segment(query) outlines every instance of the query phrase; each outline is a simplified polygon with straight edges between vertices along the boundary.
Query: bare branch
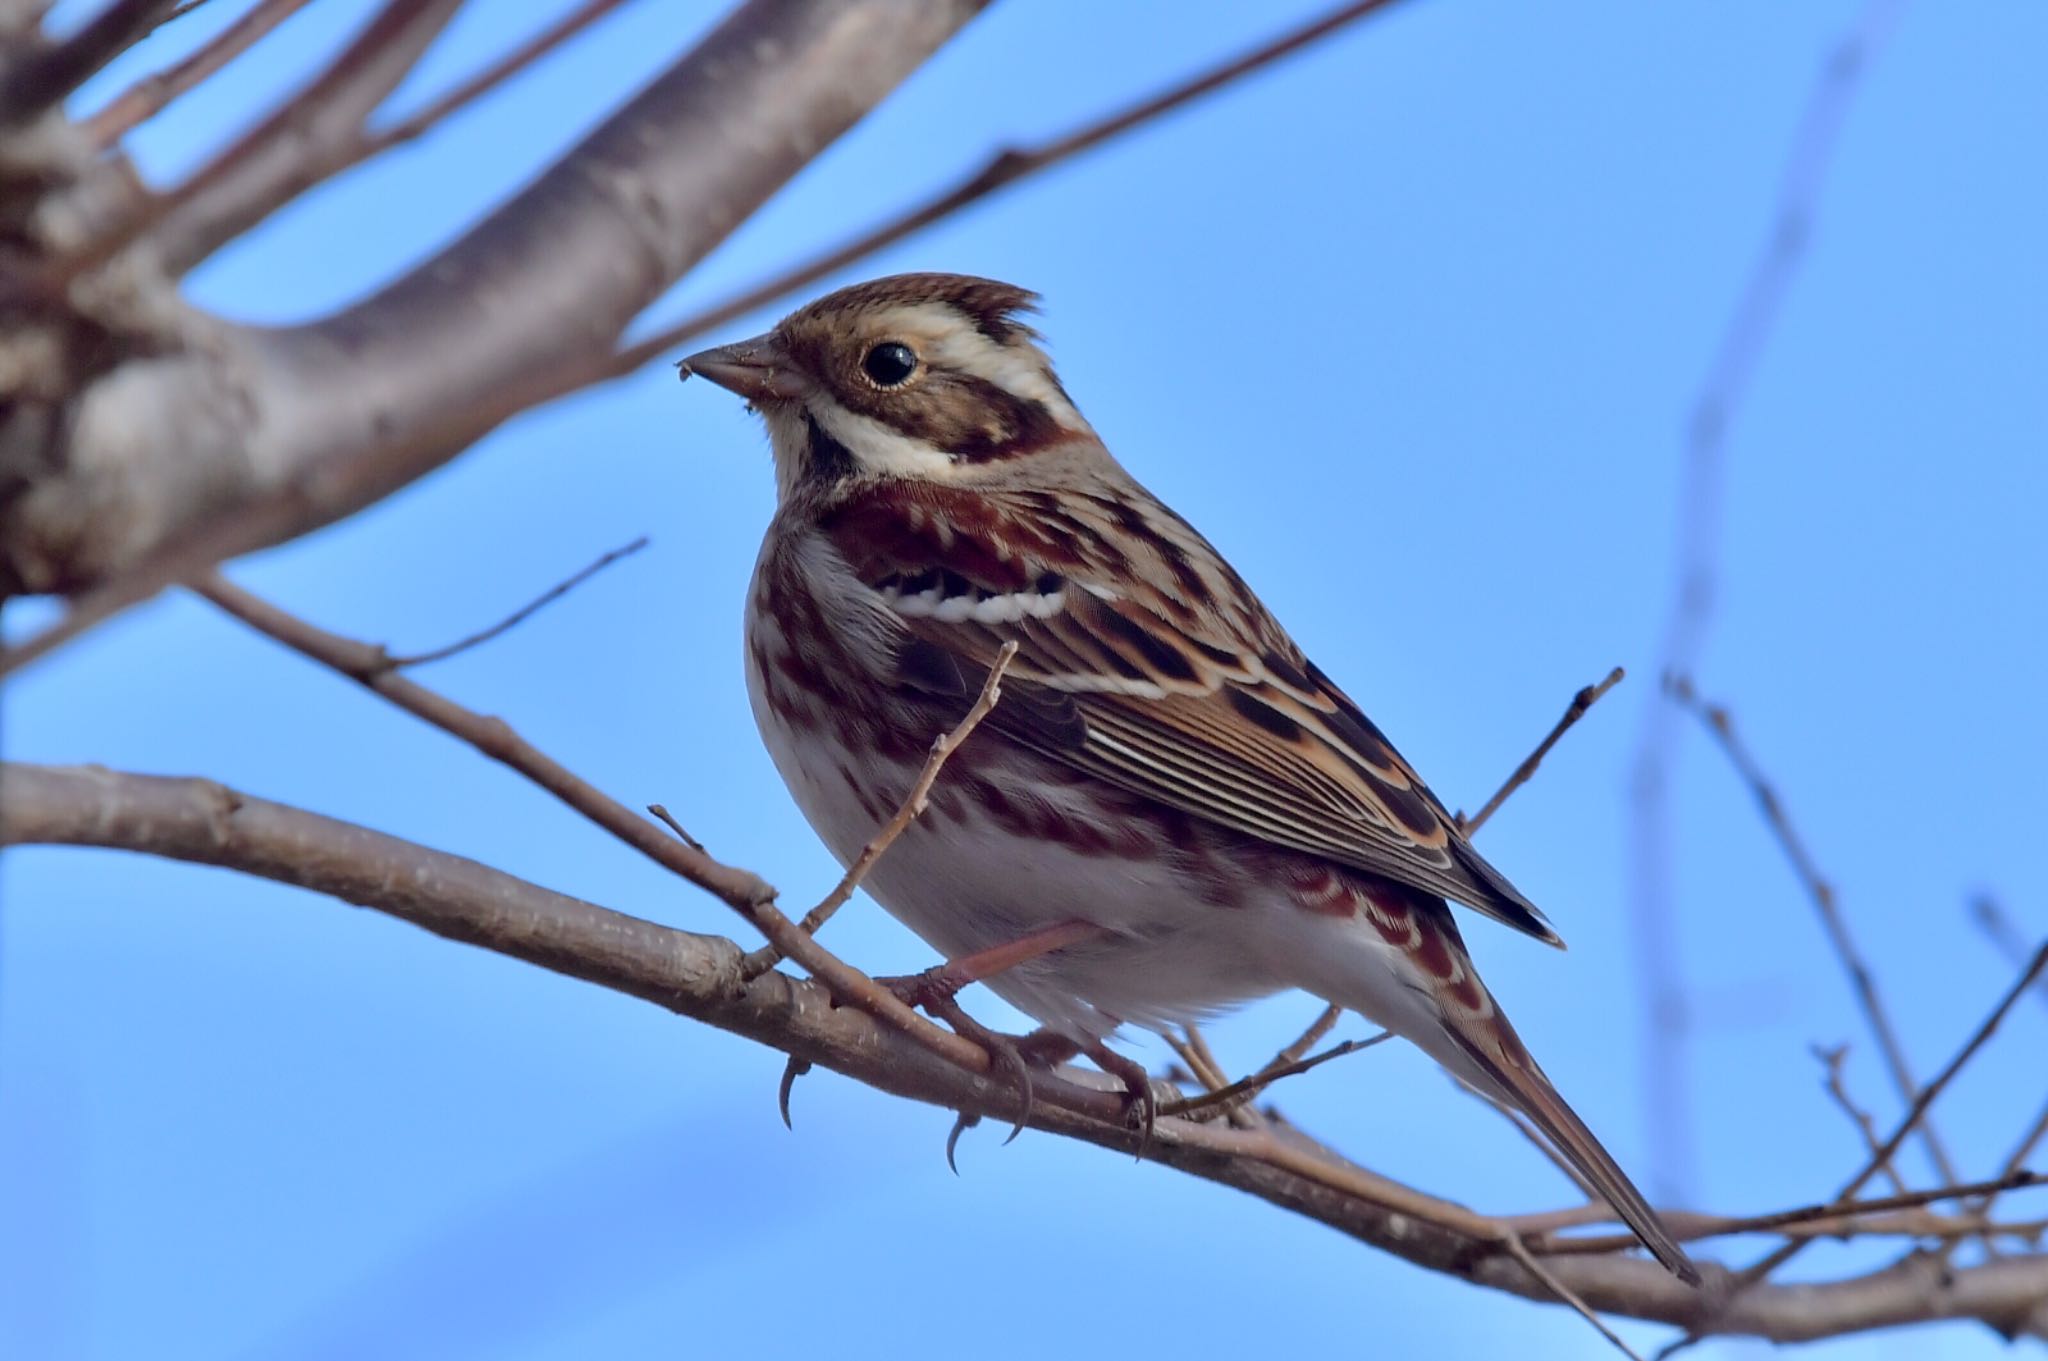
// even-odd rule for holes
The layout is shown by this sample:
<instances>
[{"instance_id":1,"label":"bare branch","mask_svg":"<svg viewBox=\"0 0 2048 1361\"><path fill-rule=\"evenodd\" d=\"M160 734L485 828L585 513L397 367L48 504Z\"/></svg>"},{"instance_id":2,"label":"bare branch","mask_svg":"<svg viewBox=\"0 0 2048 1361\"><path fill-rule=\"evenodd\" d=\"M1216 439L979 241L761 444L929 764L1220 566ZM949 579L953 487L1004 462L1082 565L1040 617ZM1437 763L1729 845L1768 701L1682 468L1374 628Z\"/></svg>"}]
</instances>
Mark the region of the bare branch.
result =
<instances>
[{"instance_id":1,"label":"bare branch","mask_svg":"<svg viewBox=\"0 0 2048 1361\"><path fill-rule=\"evenodd\" d=\"M1560 719L1473 818L1468 820L1460 813L1456 818L1460 831L1469 836L1476 834L1509 797L1532 778L1541 762L1568 731L1578 723L1598 700L1624 679L1624 670L1617 666L1598 684L1585 687L1577 692ZM1336 1025L1344 1009L1332 1003L1312 1022L1306 1031L1282 1051L1266 1066L1271 1069L1295 1062ZM1508 1108L1491 1102L1487 1103L1503 1114L1575 1183L1580 1183L1579 1174L1543 1140L1537 1137Z\"/></svg>"},{"instance_id":2,"label":"bare branch","mask_svg":"<svg viewBox=\"0 0 2048 1361\"><path fill-rule=\"evenodd\" d=\"M388 657L386 664L394 668L407 668L444 660L489 641L505 633L619 560L637 553L648 545L650 539L643 535L623 546L610 551L493 625L445 646L422 653Z\"/></svg>"},{"instance_id":3,"label":"bare branch","mask_svg":"<svg viewBox=\"0 0 2048 1361\"><path fill-rule=\"evenodd\" d=\"M27 123L56 106L103 67L172 16L172 0L113 0L70 39L32 50L0 73L0 129Z\"/></svg>"},{"instance_id":4,"label":"bare branch","mask_svg":"<svg viewBox=\"0 0 2048 1361\"><path fill-rule=\"evenodd\" d=\"M1688 1211L1664 1211L1665 1222L1674 1236L1685 1243L1736 1235L1770 1232L1815 1237L1846 1238L1879 1233L1917 1237L1959 1237L1981 1235L1989 1231L2027 1234L2035 1228L2030 1222L1991 1227L1973 1212L1963 1216L1884 1219L1942 1201L2048 1184L2041 1175L2021 1168L1986 1181L1831 1204L1819 1204L1749 1216L1711 1215ZM1625 1250L1640 1244L1632 1234L1563 1236L1556 1230L1584 1223L1614 1221L1605 1205L1590 1205L1573 1210L1511 1217L1503 1221L1544 1254L1598 1253Z\"/></svg>"},{"instance_id":5,"label":"bare branch","mask_svg":"<svg viewBox=\"0 0 2048 1361\"><path fill-rule=\"evenodd\" d=\"M1590 709L1597 701L1624 679L1625 671L1616 665L1598 685L1589 685L1578 691L1557 723L1478 812L1468 820L1461 814L1456 817L1460 830L1469 836L1477 833L1506 800L1535 774L1542 761L1557 743Z\"/></svg>"},{"instance_id":6,"label":"bare branch","mask_svg":"<svg viewBox=\"0 0 2048 1361\"><path fill-rule=\"evenodd\" d=\"M294 328L247 328L186 314L187 348L123 365L73 396L59 468L0 511L0 591L88 591L62 626L63 638L216 562L345 516L441 465L508 416L574 388L611 359L622 326L977 12L984 0L751 0L509 203L409 275L336 316ZM54 647L47 636L0 658L0 673Z\"/></svg>"},{"instance_id":7,"label":"bare branch","mask_svg":"<svg viewBox=\"0 0 2048 1361\"><path fill-rule=\"evenodd\" d=\"M485 866L349 824L243 795L210 782L8 764L0 767L0 842L99 845L224 866L308 888L397 916L435 932L653 1002L901 1096L973 1114L1002 1115L1015 1098L1001 1083L963 1071L856 1008L833 1006L829 991L773 970L749 982L739 978L740 949L729 941L673 930L537 887ZM1241 1190L1423 1266L1536 1300L1555 1300L1560 1285L1591 1310L1791 1342L1938 1318L1976 1318L2008 1335L2048 1336L2048 1255L2017 1256L1959 1270L1916 1259L1848 1280L1787 1286L1757 1285L1712 1314L1710 1296L1683 1286L1653 1262L1632 1257L1565 1252L1542 1259L1549 1281L1531 1271L1505 1243L1511 1227L1379 1178L1284 1130L1243 1131L1169 1118L1158 1122L1148 1159ZM1101 1146L1130 1151L1120 1096L1048 1075L1039 1082L1032 1126Z\"/></svg>"},{"instance_id":8,"label":"bare branch","mask_svg":"<svg viewBox=\"0 0 2048 1361\"><path fill-rule=\"evenodd\" d=\"M1860 1132L1867 1154L1875 1155L1880 1145L1873 1116L1855 1102L1846 1089L1844 1070L1848 1047L1840 1044L1831 1048L1816 1045L1811 1048L1815 1058L1821 1062L1825 1072L1824 1089ZM1881 1169L1896 1191L1903 1194L1906 1190L1905 1182L1887 1158Z\"/></svg>"},{"instance_id":9,"label":"bare branch","mask_svg":"<svg viewBox=\"0 0 2048 1361\"><path fill-rule=\"evenodd\" d=\"M1895 1155L1901 1145L1921 1122L1932 1103L1994 1033L2017 1000L2048 967L2048 942L2044 942L2018 977L1969 1039L1934 1079L1916 1097L1902 1119L1861 1170L1845 1184L1834 1200L1838 1205L1848 1201ZM1762 1281L1801 1250L1805 1240L1785 1245L1743 1272L1737 1280L1744 1286Z\"/></svg>"},{"instance_id":10,"label":"bare branch","mask_svg":"<svg viewBox=\"0 0 2048 1361\"><path fill-rule=\"evenodd\" d=\"M849 899L878 860L925 810L931 789L948 760L1001 699L1001 679L1019 649L1012 640L1002 645L974 702L953 729L935 738L920 773L890 819L861 851L832 890L802 918L800 930L813 937ZM755 973L775 966L782 958L772 945L752 953L745 962L745 969Z\"/></svg>"},{"instance_id":11,"label":"bare branch","mask_svg":"<svg viewBox=\"0 0 2048 1361\"><path fill-rule=\"evenodd\" d=\"M1698 717L1752 792L1771 831L1819 915L1830 944L1848 976L1859 1006L1879 1047L1902 1101L1912 1105L1920 1094L1899 1038L1877 988L1873 971L1850 932L1832 883L1823 875L1793 823L1778 792L1736 732L1728 709L1701 701L1687 677L1667 676L1666 691L1679 708ZM1921 1122L1919 1134L1943 1182L1957 1181L1956 1169L1931 1122Z\"/></svg>"},{"instance_id":12,"label":"bare branch","mask_svg":"<svg viewBox=\"0 0 2048 1361\"><path fill-rule=\"evenodd\" d=\"M1974 921L2014 968L2025 960L2030 947L2026 939L1995 896L1988 893L1980 893L1971 900L1970 909ZM2048 977L2037 982L2036 994L2044 1003L2048 1003Z\"/></svg>"},{"instance_id":13,"label":"bare branch","mask_svg":"<svg viewBox=\"0 0 2048 1361\"><path fill-rule=\"evenodd\" d=\"M142 79L80 123L81 130L101 148L109 147L125 134L213 75L306 4L309 0L258 0L257 4L191 54L174 65Z\"/></svg>"},{"instance_id":14,"label":"bare branch","mask_svg":"<svg viewBox=\"0 0 2048 1361\"><path fill-rule=\"evenodd\" d=\"M1504 1240L1511 1254L1533 1275L1584 1319L1615 1348L1634 1361L1643 1361L1642 1357L1622 1339L1580 1298L1533 1255L1518 1236L1510 1234Z\"/></svg>"},{"instance_id":15,"label":"bare branch","mask_svg":"<svg viewBox=\"0 0 2048 1361\"><path fill-rule=\"evenodd\" d=\"M1793 140L1771 227L1705 376L1683 436L1672 600L1659 653L1658 674L1691 674L1698 669L1711 624L1717 587L1724 452L1728 430L1802 262L1827 171L1860 78L1891 27L1903 0L1867 0L1818 73ZM1677 716L1664 704L1648 705L1632 771L1631 919L1649 1041L1644 1048L1644 1100L1659 1161L1653 1178L1661 1196L1677 1200L1694 1178L1688 1036L1691 1022L1671 904L1670 790L1677 759Z\"/></svg>"},{"instance_id":16,"label":"bare branch","mask_svg":"<svg viewBox=\"0 0 2048 1361\"><path fill-rule=\"evenodd\" d=\"M586 0L479 72L432 101L419 111L382 129L367 132L345 162L347 167L415 138L528 67L619 5L623 0Z\"/></svg>"},{"instance_id":17,"label":"bare branch","mask_svg":"<svg viewBox=\"0 0 2048 1361\"><path fill-rule=\"evenodd\" d=\"M256 630L337 671L529 779L626 844L732 907L785 954L827 985L842 1000L862 1008L906 1032L930 1052L974 1072L985 1071L991 1060L980 1047L930 1023L874 980L826 952L775 906L775 891L752 873L719 863L692 843L662 835L653 825L523 740L505 721L480 716L392 670L383 649L323 631L232 584L216 572L194 587L198 593Z\"/></svg>"},{"instance_id":18,"label":"bare branch","mask_svg":"<svg viewBox=\"0 0 2048 1361\"><path fill-rule=\"evenodd\" d=\"M464 0L391 0L314 81L164 197L151 234L167 272L183 274L311 187L332 175L360 139L364 122L404 78L460 8Z\"/></svg>"},{"instance_id":19,"label":"bare branch","mask_svg":"<svg viewBox=\"0 0 2048 1361\"><path fill-rule=\"evenodd\" d=\"M682 343L778 299L881 250L999 190L1137 128L1328 37L1345 26L1389 6L1394 0L1351 0L1324 15L1165 90L1034 146L1003 148L940 194L906 209L859 236L808 259L623 349L589 382L630 372Z\"/></svg>"},{"instance_id":20,"label":"bare branch","mask_svg":"<svg viewBox=\"0 0 2048 1361\"><path fill-rule=\"evenodd\" d=\"M1222 1113L1253 1099L1268 1086L1283 1078L1307 1072L1330 1061L1377 1045L1394 1037L1391 1031L1382 1031L1363 1040L1346 1040L1308 1058L1269 1064L1253 1075L1210 1090L1199 1096L1161 1105L1157 1113L1161 1116L1185 1115L1220 1107Z\"/></svg>"}]
</instances>

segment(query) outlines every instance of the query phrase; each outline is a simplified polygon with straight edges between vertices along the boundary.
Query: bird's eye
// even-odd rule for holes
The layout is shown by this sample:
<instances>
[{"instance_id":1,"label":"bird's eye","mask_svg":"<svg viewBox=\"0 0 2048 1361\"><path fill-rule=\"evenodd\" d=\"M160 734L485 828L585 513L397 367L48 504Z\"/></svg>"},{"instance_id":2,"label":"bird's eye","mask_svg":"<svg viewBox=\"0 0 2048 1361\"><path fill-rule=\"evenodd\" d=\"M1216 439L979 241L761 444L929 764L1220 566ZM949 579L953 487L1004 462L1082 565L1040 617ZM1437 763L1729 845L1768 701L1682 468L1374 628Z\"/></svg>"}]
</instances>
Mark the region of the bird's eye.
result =
<instances>
[{"instance_id":1,"label":"bird's eye","mask_svg":"<svg viewBox=\"0 0 2048 1361\"><path fill-rule=\"evenodd\" d=\"M878 344L869 350L862 361L863 370L874 383L885 388L898 386L907 380L917 368L917 356L907 345L893 341Z\"/></svg>"}]
</instances>

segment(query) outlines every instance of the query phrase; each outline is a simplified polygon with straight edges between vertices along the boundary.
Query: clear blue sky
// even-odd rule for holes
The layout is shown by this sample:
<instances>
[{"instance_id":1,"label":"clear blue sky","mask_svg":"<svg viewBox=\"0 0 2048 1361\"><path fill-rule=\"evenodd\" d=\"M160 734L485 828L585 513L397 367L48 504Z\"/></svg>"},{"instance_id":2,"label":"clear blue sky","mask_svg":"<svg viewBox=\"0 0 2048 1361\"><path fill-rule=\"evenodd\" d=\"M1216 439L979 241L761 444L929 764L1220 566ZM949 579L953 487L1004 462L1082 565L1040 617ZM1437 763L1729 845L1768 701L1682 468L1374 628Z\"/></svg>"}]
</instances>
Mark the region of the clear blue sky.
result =
<instances>
[{"instance_id":1,"label":"clear blue sky","mask_svg":"<svg viewBox=\"0 0 2048 1361\"><path fill-rule=\"evenodd\" d=\"M893 1357L943 1341L974 1356L1131 1355L1143 1320L1207 1353L1593 1356L1601 1344L1574 1316L1438 1278L1230 1192L1040 1135L969 1134L955 1179L940 1155L950 1117L817 1073L798 1085L793 1134L775 1116L778 1056L646 1006L303 893L200 868L80 851L22 850L0 870L0 1349L23 1358L537 1358L815 1350ZM1489 978L1562 1088L1630 1168L1655 1171L1625 897L1629 749L1654 698L1684 415L1766 225L1797 115L1855 0L1495 5L1416 0L1269 74L981 206L857 269L983 272L1036 287L1066 384L1121 458L1209 534L1454 805L1483 800L1577 688L1619 662L1632 674L1485 832L1484 846L1571 939L1563 956L1476 921L1469 933ZM1969 1032L2012 971L1967 920L1967 895L1992 887L2034 936L2048 929L2048 841L2041 836L2048 317L2040 163L2048 9L1911 4L1851 111L1808 261L1729 438L1723 597L1701 682L1733 706L1840 892L1923 1076ZM636 534L654 544L509 636L422 675L634 804L666 801L713 850L810 901L835 877L757 746L740 679L741 594L773 495L762 439L734 400L646 373L518 420L430 479L344 524L234 566L237 578L326 626L415 650L459 637ZM414 838L663 923L728 933L731 917L464 748L186 599L165 599L106 628L9 686L3 736L12 757L197 775ZM1810 909L1723 761L1688 731L1676 789L1679 936L1702 1031L1692 1074L1700 1208L1759 1212L1821 1197L1859 1163L1856 1133L1822 1095L1809 1044L1852 1042L1851 1084L1887 1120L1898 1109ZM933 187L997 143L1046 135L1240 46L1312 5L998 5L790 187L662 305L678 314ZM311 195L193 278L196 299L243 318L289 321L338 305L448 238L667 61L712 8L643 0L439 133ZM1389 1045L1281 1088L1288 1114L1374 1167L1489 1210L1548 1208L1569 1198L1555 1172L1411 1051ZM174 177L289 84L372 6L326 0L133 143L152 176ZM2040 1103L2048 1008L2027 1006L1937 1113L1969 1171L1993 1170ZM505 3L473 5L399 97L417 102L510 41ZM861 899L832 925L832 946L876 973L929 963L922 946ZM1984 1330L1959 1325L1813 1348L1825 1357L2004 1356ZM1212 1032L1233 1066L1256 1063L1315 1010L1295 997L1252 1008ZM217 0L95 85L101 96L207 34L239 7ZM1817 1275L1869 1257L1825 1245L1799 1263Z\"/></svg>"}]
</instances>

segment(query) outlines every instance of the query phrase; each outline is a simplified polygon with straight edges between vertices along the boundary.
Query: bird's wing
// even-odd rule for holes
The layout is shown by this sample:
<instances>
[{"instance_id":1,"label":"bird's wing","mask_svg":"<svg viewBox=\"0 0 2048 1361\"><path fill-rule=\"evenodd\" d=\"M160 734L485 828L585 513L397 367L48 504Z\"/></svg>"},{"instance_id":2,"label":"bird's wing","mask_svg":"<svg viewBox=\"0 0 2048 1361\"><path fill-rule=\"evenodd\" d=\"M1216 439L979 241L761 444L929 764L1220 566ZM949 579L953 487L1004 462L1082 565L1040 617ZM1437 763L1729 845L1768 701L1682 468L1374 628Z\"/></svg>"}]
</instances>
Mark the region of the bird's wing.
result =
<instances>
[{"instance_id":1,"label":"bird's wing","mask_svg":"<svg viewBox=\"0 0 2048 1361\"><path fill-rule=\"evenodd\" d=\"M873 516L842 515L827 531L854 571L881 594L905 630L896 654L898 684L963 703L974 695L1004 642L1018 643L992 723L1015 740L1113 784L1273 844L1320 855L1468 905L1549 943L1562 944L1538 910L1474 850L1441 803L1355 703L1313 666L1200 537L1176 519L1175 550L1210 554L1211 586L1198 585L1186 566L1122 576L1091 567L1083 533L1060 545L1045 538L991 540L962 519L925 517L907 533L900 516L881 522ZM1030 523L1042 530L1044 506ZM1152 517L1171 514L1150 502Z\"/></svg>"}]
</instances>

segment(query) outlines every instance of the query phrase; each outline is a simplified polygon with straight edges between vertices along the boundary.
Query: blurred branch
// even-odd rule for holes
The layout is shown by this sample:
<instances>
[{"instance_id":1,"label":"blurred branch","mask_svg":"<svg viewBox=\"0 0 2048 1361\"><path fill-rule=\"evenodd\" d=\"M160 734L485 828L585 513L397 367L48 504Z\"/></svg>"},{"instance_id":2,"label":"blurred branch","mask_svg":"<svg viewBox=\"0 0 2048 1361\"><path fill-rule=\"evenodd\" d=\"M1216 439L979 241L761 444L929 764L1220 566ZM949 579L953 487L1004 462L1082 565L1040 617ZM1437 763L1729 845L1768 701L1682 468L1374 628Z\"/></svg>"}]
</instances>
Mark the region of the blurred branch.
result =
<instances>
[{"instance_id":1,"label":"blurred branch","mask_svg":"<svg viewBox=\"0 0 2048 1361\"><path fill-rule=\"evenodd\" d=\"M2029 944L2020 930L2007 914L1998 899L1989 893L1982 893L1973 898L1970 906L1973 919L2014 968L2028 956ZM2037 981L2036 994L2044 1003L2048 1003L2048 978Z\"/></svg>"},{"instance_id":2,"label":"blurred branch","mask_svg":"<svg viewBox=\"0 0 2048 1361\"><path fill-rule=\"evenodd\" d=\"M309 0L258 0L257 4L184 59L141 80L80 123L81 130L103 150L125 134L210 77L301 8Z\"/></svg>"},{"instance_id":3,"label":"blurred branch","mask_svg":"<svg viewBox=\"0 0 2048 1361\"><path fill-rule=\"evenodd\" d=\"M1860 77L1900 11L1903 0L1868 0L1825 60L1796 131L1771 225L1694 403L1682 449L1672 601L1660 650L1660 675L1696 673L1711 625L1717 588L1724 453L1727 433L1803 259L1825 176ZM1631 919L1647 1029L1644 1086L1650 1148L1660 1157L1652 1178L1662 1198L1681 1200L1695 1177L1688 1044L1691 1024L1672 904L1670 789L1678 757L1676 714L1654 701L1647 707L1632 772Z\"/></svg>"},{"instance_id":4,"label":"blurred branch","mask_svg":"<svg viewBox=\"0 0 2048 1361\"><path fill-rule=\"evenodd\" d=\"M427 930L644 999L904 1097L974 1114L998 1114L1015 1104L1007 1087L948 1062L857 1008L835 1006L829 990L775 971L744 981L739 947L727 940L673 930L548 890L480 864L320 815L256 799L212 782L12 764L0 765L0 841L114 847L234 869L314 890L413 922ZM1713 1294L1688 1289L1653 1262L1623 1255L1568 1251L1543 1257L1539 1276L1506 1244L1513 1227L1376 1176L1288 1130L1245 1131L1162 1117L1149 1143L1147 1159L1249 1193L1424 1267L1532 1299L1553 1300L1560 1285L1592 1310L1789 1342L1934 1319L1977 1318L2009 1335L2048 1336L2048 1254L2017 1256L1979 1266L1937 1272L1913 1261L1838 1281L1754 1286L1713 1311ZM1135 1137L1122 1121L1122 1097L1047 1075L1039 1079L1033 1127L1128 1153Z\"/></svg>"},{"instance_id":5,"label":"blurred branch","mask_svg":"<svg viewBox=\"0 0 2048 1361\"><path fill-rule=\"evenodd\" d=\"M1874 1156L1880 1145L1873 1116L1854 1101L1847 1091L1844 1070L1848 1049L1846 1045L1828 1047L1813 1045L1812 1052L1825 1069L1824 1089L1860 1133L1866 1152ZM1881 1169L1896 1191L1903 1194L1906 1190L1904 1180L1887 1159Z\"/></svg>"},{"instance_id":6,"label":"blurred branch","mask_svg":"<svg viewBox=\"0 0 2048 1361\"><path fill-rule=\"evenodd\" d=\"M25 663L115 612L221 560L344 517L443 464L508 416L575 387L610 358L626 323L974 15L985 0L750 0L529 186L411 274L336 315L292 328L240 327L151 302L158 331L146 353L65 398L64 437L28 492L0 509L0 592L63 591L79 596L61 625L0 658L0 673ZM271 194L283 175L267 169L272 138L259 128L216 169L201 172L187 220L176 210L162 222L174 259L216 230L205 225ZM387 46L362 55L358 72L321 104L324 120L358 112L371 87L411 61ZM450 0L393 0L381 16L409 45L422 40Z\"/></svg>"},{"instance_id":7,"label":"blurred branch","mask_svg":"<svg viewBox=\"0 0 2048 1361\"><path fill-rule=\"evenodd\" d=\"M1940 1073L1919 1093L1898 1125L1870 1156L1864 1167L1833 1198L1836 1205L1847 1203L1888 1162L1923 1119L1931 1104L1992 1036L2016 1001L2048 967L2048 943L2042 945L1986 1018ZM1789 1242L1740 1274L1737 1293L1760 1282L1799 1253L1807 1240ZM2044 1310L2048 1310L2048 1291L2041 1298Z\"/></svg>"},{"instance_id":8,"label":"blurred branch","mask_svg":"<svg viewBox=\"0 0 2048 1361\"><path fill-rule=\"evenodd\" d=\"M30 48L0 66L0 130L29 122L54 108L107 64L171 17L172 0L113 0L69 39Z\"/></svg>"},{"instance_id":9,"label":"blurred branch","mask_svg":"<svg viewBox=\"0 0 2048 1361\"><path fill-rule=\"evenodd\" d=\"M1677 707L1698 717L1752 793L1772 833L1818 913L1832 949L1848 975L1856 1000L1877 1043L1902 1101L1910 1105L1921 1095L1897 1034L1875 982L1874 973L1851 934L1833 886L1820 871L1775 788L1736 731L1728 709L1702 700L1684 674L1668 675L1665 690ZM1920 1137L1943 1182L1957 1181L1956 1169L1930 1120L1919 1124Z\"/></svg>"},{"instance_id":10,"label":"blurred branch","mask_svg":"<svg viewBox=\"0 0 2048 1361\"><path fill-rule=\"evenodd\" d=\"M342 169L417 137L545 56L586 27L619 6L624 0L587 0L497 60L414 113L382 129L367 130Z\"/></svg>"},{"instance_id":11,"label":"blurred branch","mask_svg":"<svg viewBox=\"0 0 2048 1361\"><path fill-rule=\"evenodd\" d=\"M150 233L167 270L174 275L186 272L302 194L339 171L360 139L365 121L408 74L465 0L390 0L318 78L165 197L160 222Z\"/></svg>"},{"instance_id":12,"label":"blurred branch","mask_svg":"<svg viewBox=\"0 0 2048 1361\"><path fill-rule=\"evenodd\" d=\"M684 338L794 289L1030 173L1100 144L1309 45L1392 0L1357 0L1177 86L1034 148L1002 152L956 189L845 246L642 343L614 349L627 322L983 5L987 0L753 0L518 197L410 276L334 318L280 331L249 331L195 316L194 363L159 365L148 381L103 385L112 428L159 430L143 449L74 460L103 468L127 460L127 476L65 480L24 501L26 524L0 526L15 551L0 557L0 598L11 590L73 593L71 608L59 622L0 655L0 676L27 665L173 583L251 549L290 538L354 512L444 463L509 415L633 368ZM199 210L181 227L180 197L227 199L238 183L251 204L284 181L231 167L256 162L261 126L182 189L162 198L128 234L164 216L162 253L176 267L218 233ZM415 117L429 122L496 83L602 11L590 3ZM116 237L65 266L80 271L126 237ZM370 140L417 132L408 119Z\"/></svg>"},{"instance_id":13,"label":"blurred branch","mask_svg":"<svg viewBox=\"0 0 2048 1361\"><path fill-rule=\"evenodd\" d=\"M682 343L796 291L885 248L999 190L1147 124L1184 105L1227 86L1325 38L1349 24L1390 6L1394 0L1351 0L1301 26L1155 94L1034 146L1002 148L944 192L903 210L863 234L782 271L644 339L622 348L590 382L630 372Z\"/></svg>"}]
</instances>

